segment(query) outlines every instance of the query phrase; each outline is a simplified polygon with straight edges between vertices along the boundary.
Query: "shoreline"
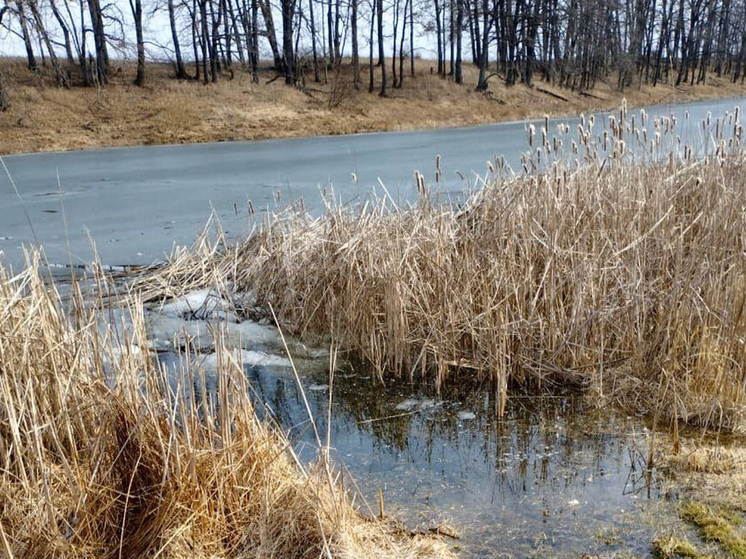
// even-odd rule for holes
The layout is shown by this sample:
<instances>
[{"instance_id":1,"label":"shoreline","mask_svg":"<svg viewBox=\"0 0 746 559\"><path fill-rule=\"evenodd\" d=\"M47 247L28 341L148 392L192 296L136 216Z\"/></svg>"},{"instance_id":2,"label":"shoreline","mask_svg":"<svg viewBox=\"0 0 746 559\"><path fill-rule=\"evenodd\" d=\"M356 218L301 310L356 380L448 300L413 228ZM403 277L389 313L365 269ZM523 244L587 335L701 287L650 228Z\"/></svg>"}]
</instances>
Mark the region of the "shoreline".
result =
<instances>
[{"instance_id":1,"label":"shoreline","mask_svg":"<svg viewBox=\"0 0 746 559\"><path fill-rule=\"evenodd\" d=\"M247 82L247 75L238 74L236 79L206 86L168 78L167 67L153 66L149 84L143 88L135 88L123 78L104 89L82 88L62 89L23 81L23 72L17 66L10 111L0 114L0 131L4 137L0 156L154 146L170 146L327 137L395 132L421 132L515 123L542 119L546 115L553 119L614 110L626 98L630 109L746 97L746 87L715 78L702 85L677 87L665 84L628 88L623 94L603 83L587 95L539 83L532 87L516 85L509 88L495 81L486 94L422 72L385 100L361 90L349 92L338 107L329 108L326 98L335 86L331 82L326 86L330 91L312 88L306 91L273 83L256 85Z\"/></svg>"},{"instance_id":2,"label":"shoreline","mask_svg":"<svg viewBox=\"0 0 746 559\"><path fill-rule=\"evenodd\" d=\"M543 122L544 116L536 112L536 116L532 116L522 119L506 120L484 123L457 125L450 125L446 124L421 128L386 129L354 132L338 134L327 134L287 136L260 138L232 139L175 143L146 144L105 145L98 147L82 147L57 150L44 150L25 152L0 152L0 157L18 157L45 154L59 154L79 152L101 152L124 149L128 150L140 148L176 148L186 146L213 146L229 143L263 143L310 139L327 139L342 136L370 136L388 134L406 134L447 130L463 130L477 128L537 122ZM633 111L653 109L673 105L689 106L710 101L724 102L730 100L746 100L746 89L742 95L735 96L711 97L681 101L660 102L653 104L629 104L628 109ZM550 121L555 120L578 118L582 114L595 114L608 113L615 110L618 105L612 107L583 112L579 112L560 114L547 114Z\"/></svg>"}]
</instances>

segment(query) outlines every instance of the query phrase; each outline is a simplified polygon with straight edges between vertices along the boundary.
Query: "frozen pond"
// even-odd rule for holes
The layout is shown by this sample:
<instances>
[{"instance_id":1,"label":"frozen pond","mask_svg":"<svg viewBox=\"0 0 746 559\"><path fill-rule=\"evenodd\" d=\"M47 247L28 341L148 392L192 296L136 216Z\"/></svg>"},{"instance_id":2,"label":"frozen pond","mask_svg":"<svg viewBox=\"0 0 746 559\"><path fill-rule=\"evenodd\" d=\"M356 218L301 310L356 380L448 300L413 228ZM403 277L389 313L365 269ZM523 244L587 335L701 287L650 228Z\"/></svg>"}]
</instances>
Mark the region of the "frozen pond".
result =
<instances>
[{"instance_id":1,"label":"frozen pond","mask_svg":"<svg viewBox=\"0 0 746 559\"><path fill-rule=\"evenodd\" d=\"M51 263L65 265L91 262L93 245L105 265L148 264L165 259L175 244L190 245L206 223L212 209L230 236L243 236L250 230L249 207L258 213L281 208L302 198L305 209L316 211L323 207L322 194L334 191L335 199L344 203L366 201L374 191L381 196L385 192L401 204L416 199L418 193L413 179L416 169L422 172L429 187L447 200L474 186L497 156L519 171L521 155L528 150L527 123L515 122L464 128L251 142L131 148L8 156L3 157L20 197L4 172L0 172L0 251L5 262L17 268L23 261L22 244L41 242ZM654 136L652 118L675 116L680 137L691 144L712 146L709 133L700 127L709 112L715 120L744 102L744 98L685 104L662 105L649 108L648 140ZM570 136L577 136L578 118L550 119L551 134L560 122L567 123ZM597 114L595 133L600 133L608 123L609 113ZM440 182L435 182L436 156L440 155ZM535 121L536 130L544 123Z\"/></svg>"}]
</instances>

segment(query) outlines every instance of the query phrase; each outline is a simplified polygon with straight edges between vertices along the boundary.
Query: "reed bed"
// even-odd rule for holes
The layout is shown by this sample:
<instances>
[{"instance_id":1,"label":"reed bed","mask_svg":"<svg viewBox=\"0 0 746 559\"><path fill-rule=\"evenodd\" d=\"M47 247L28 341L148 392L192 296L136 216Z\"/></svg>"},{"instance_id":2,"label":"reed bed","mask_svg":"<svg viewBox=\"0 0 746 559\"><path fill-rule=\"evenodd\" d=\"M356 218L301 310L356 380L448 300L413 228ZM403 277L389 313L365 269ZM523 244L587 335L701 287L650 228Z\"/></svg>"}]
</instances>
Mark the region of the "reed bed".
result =
<instances>
[{"instance_id":1,"label":"reed bed","mask_svg":"<svg viewBox=\"0 0 746 559\"><path fill-rule=\"evenodd\" d=\"M279 557L286 558L353 557L449 557L444 543L430 538L405 536L386 523L366 518L351 505L351 499L325 462L310 466L298 463L283 435L257 420L250 402L243 369L219 345L218 391L210 398L198 389L204 377L189 368L170 376L142 349L147 346L137 294L131 298L132 327L118 329L84 298L74 283L72 300L63 304L58 293L40 279L38 257L32 255L28 269L12 278L0 267L0 557L171 557Z\"/></svg>"},{"instance_id":2,"label":"reed bed","mask_svg":"<svg viewBox=\"0 0 746 559\"><path fill-rule=\"evenodd\" d=\"M628 118L624 106L608 131L592 141L593 118L581 121L578 139L551 137L548 119L539 135L532 125L527 131L535 155L524 160L524 172L516 176L497 170L463 206L434 204L421 176L416 177L421 200L409 208L394 207L388 198L356 210L332 205L321 218L295 213L278 215L244 242L218 250L183 251L149 286L199 285L198 277L220 278L235 289L255 291L258 301L270 306L284 328L298 336L324 336L334 339L354 356L374 365L382 380L391 374L440 383L468 378L492 382L501 412L510 386L532 391L580 388L603 404L616 403L630 411L695 425L739 431L744 427L746 340L746 157L739 147L742 132L738 110L723 120L702 123L712 148L704 158L676 136L675 119ZM566 165L550 155L563 144L580 161ZM638 145L637 156L629 155L631 145Z\"/></svg>"}]
</instances>

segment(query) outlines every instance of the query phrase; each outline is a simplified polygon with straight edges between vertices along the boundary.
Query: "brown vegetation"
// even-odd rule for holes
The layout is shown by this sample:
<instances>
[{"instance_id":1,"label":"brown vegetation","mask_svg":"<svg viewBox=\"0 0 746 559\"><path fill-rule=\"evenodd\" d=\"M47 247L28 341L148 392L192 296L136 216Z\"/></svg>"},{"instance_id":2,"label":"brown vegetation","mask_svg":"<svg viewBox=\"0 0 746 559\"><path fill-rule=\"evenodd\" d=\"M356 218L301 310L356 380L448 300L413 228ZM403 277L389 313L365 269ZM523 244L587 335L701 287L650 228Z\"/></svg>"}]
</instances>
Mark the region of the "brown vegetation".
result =
<instances>
[{"instance_id":1,"label":"brown vegetation","mask_svg":"<svg viewBox=\"0 0 746 559\"><path fill-rule=\"evenodd\" d=\"M12 279L0 268L0 556L8 558L153 557L181 558L260 557L307 558L330 557L449 557L447 546L431 538L403 536L383 522L361 517L324 463L308 471L294 457L285 438L257 420L248 398L244 370L218 347L222 364L218 372L218 394L206 396L203 376L192 370L170 378L147 353L141 317L132 306L135 327L131 336L102 325L101 315L78 297L63 304L54 289L41 282L35 261L28 269Z\"/></svg>"},{"instance_id":2,"label":"brown vegetation","mask_svg":"<svg viewBox=\"0 0 746 559\"><path fill-rule=\"evenodd\" d=\"M614 84L598 83L591 94L579 94L547 84L530 87L523 84L507 87L497 78L491 79L489 92L476 92L471 86L459 85L429 73L432 62L418 61L416 79L405 79L401 89L391 89L388 99L353 88L351 74L345 66L339 74L330 72L328 85L306 82L305 88L290 88L277 81L266 83L275 75L267 71L258 85L253 84L249 73L236 72L234 79L206 85L192 81L178 81L170 78L171 67L164 65L149 65L146 86L140 89L131 84L133 70L128 66L114 74L106 87L65 89L53 86L55 77L29 73L21 61L5 61L3 65L12 102L8 111L0 114L0 154L119 146L245 140L484 124L501 121L574 114L618 106L623 95L634 106L746 95L746 87L710 76L706 84L673 86L666 85L633 87L620 94ZM475 83L477 68L465 64L465 83Z\"/></svg>"},{"instance_id":3,"label":"brown vegetation","mask_svg":"<svg viewBox=\"0 0 746 559\"><path fill-rule=\"evenodd\" d=\"M746 273L743 258L746 157L739 149L730 154L723 143L715 156L636 165L623 162L626 148L642 137L625 118L624 108L608 160L588 146L587 163L576 169L557 163L545 173L503 178L500 168L462 209L432 204L422 181L419 205L408 209L394 209L388 199L365 211L333 208L320 218L292 214L280 216L254 237L221 253L182 253L161 276L172 286L197 286L201 277L221 277L242 289L255 289L260 299L271 304L285 327L295 334L332 336L351 352L373 364L382 375L434 378L438 384L464 375L492 381L503 404L510 384L533 390L571 387L584 388L604 402L618 402L628 409L701 425L736 430L744 428L745 389ZM663 131L671 122L646 123L644 117L636 122ZM743 133L731 114L729 127ZM541 150L545 157L554 142L548 141Z\"/></svg>"}]
</instances>

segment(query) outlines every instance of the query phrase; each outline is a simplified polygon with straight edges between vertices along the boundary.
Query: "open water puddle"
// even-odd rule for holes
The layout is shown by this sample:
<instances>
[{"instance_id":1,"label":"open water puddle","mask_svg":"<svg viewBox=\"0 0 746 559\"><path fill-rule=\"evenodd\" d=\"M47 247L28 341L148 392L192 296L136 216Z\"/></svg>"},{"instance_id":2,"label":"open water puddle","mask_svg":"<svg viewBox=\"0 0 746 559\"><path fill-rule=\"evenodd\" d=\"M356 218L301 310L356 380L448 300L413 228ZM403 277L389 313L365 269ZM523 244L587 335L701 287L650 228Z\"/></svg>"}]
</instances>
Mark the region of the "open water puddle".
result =
<instances>
[{"instance_id":1,"label":"open water puddle","mask_svg":"<svg viewBox=\"0 0 746 559\"><path fill-rule=\"evenodd\" d=\"M307 398L322 445L329 435L335 467L345 469L344 484L359 489L358 504L371 515L379 514L378 493L382 490L386 514L406 523L409 527L424 530L446 522L456 527L461 536L452 543L464 557L634 557L651 557L651 541L659 534L693 534L678 518L674 507L678 497L660 473L646 469L650 435L643 421L605 410L589 410L573 395L540 397L512 394L505 417L498 418L489 386L467 386L457 379L438 393L431 387L393 380L383 385L369 372L344 364L331 380L328 373L329 353L322 348L309 348L296 341L288 340L301 379L299 387L277 330L269 324L242 319L206 290L166 306L151 307L146 313L151 349L162 364L176 371L188 361L200 363L206 384L194 388L213 398L217 389L214 374L216 360L211 332L221 329L242 361L259 414L288 432L300 457L311 462L319 451L303 398ZM198 353L181 354L174 348L188 338Z\"/></svg>"},{"instance_id":2,"label":"open water puddle","mask_svg":"<svg viewBox=\"0 0 746 559\"><path fill-rule=\"evenodd\" d=\"M500 420L487 390L446 388L438 398L433 391L398 382L383 386L365 375L348 376L337 374L334 383L330 431L333 456L349 470L373 513L378 513L377 489L382 488L387 512L411 525L425 528L446 521L457 527L462 537L457 543L466 557L579 557L586 553L632 552L637 556L648 556L654 535L681 526L662 481L646 468L648 434L640 422L613 414L584 411L572 398L511 398L506 416ZM294 377L260 367L250 367L247 374L267 414L275 417L309 458L314 452L314 439ZM302 381L322 439L327 429L328 391L318 389L326 379L321 375L309 375Z\"/></svg>"}]
</instances>

